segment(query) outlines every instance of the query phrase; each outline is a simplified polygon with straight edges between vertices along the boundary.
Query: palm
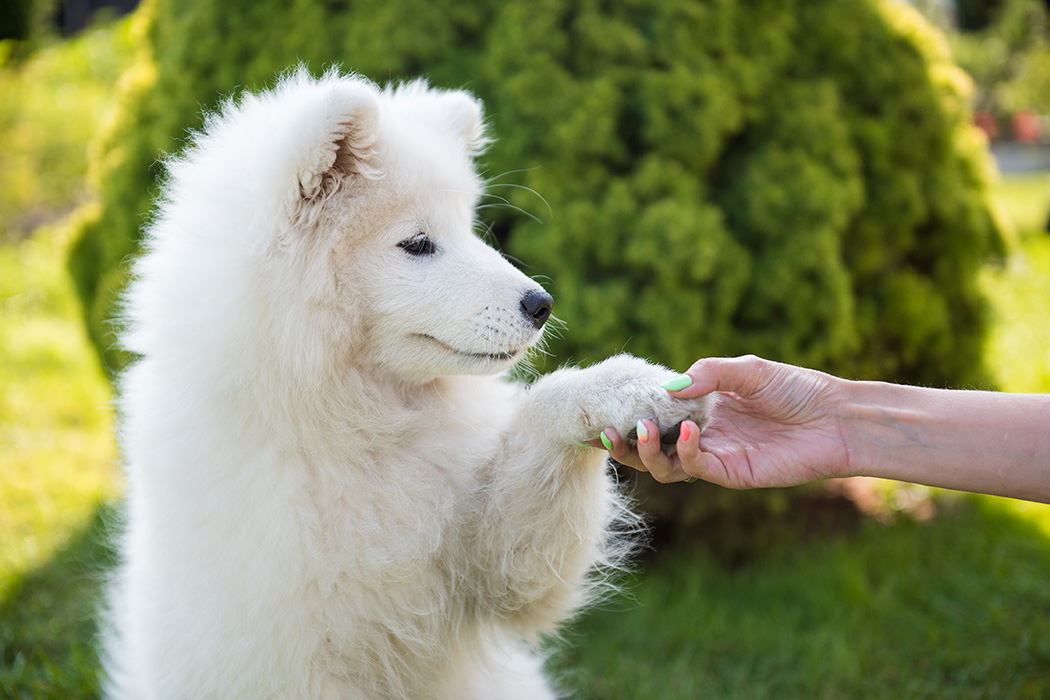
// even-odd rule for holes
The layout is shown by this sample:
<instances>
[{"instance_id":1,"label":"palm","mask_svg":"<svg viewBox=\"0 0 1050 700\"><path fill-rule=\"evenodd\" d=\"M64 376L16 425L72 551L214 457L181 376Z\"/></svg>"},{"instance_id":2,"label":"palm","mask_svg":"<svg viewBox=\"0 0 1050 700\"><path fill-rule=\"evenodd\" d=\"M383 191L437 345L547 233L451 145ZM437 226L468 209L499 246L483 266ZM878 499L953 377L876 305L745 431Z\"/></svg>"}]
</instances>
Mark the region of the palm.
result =
<instances>
[{"instance_id":1,"label":"palm","mask_svg":"<svg viewBox=\"0 0 1050 700\"><path fill-rule=\"evenodd\" d=\"M830 389L819 374L770 378L761 388L745 398L734 394L723 394L701 438L702 448L720 459L725 470L724 483L728 486L742 488L796 485L832 475L832 465L846 463L845 449L834 413Z\"/></svg>"}]
</instances>

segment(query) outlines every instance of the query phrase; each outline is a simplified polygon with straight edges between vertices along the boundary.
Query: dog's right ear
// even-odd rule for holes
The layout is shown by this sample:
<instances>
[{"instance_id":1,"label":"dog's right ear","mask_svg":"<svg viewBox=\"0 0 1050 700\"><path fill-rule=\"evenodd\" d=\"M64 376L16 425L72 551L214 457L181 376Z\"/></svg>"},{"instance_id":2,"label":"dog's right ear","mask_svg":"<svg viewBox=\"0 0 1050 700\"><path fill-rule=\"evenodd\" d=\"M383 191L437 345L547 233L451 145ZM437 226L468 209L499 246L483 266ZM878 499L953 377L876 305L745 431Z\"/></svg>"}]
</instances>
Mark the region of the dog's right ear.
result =
<instances>
[{"instance_id":1,"label":"dog's right ear","mask_svg":"<svg viewBox=\"0 0 1050 700\"><path fill-rule=\"evenodd\" d=\"M370 82L357 78L342 78L329 83L318 116L321 120L307 137L313 141L297 173L299 201L321 203L337 190L346 179L356 176L371 178L380 177L381 171L375 148L379 115L379 92Z\"/></svg>"}]
</instances>

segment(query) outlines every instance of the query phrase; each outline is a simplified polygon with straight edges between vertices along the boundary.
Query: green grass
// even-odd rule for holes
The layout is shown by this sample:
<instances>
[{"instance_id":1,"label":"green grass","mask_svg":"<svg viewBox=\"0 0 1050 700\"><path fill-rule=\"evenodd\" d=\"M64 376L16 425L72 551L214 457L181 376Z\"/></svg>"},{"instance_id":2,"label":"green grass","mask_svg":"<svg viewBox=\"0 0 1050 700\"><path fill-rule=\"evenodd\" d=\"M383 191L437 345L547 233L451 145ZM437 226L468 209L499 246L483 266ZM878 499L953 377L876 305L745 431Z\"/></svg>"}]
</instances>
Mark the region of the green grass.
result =
<instances>
[{"instance_id":1,"label":"green grass","mask_svg":"<svg viewBox=\"0 0 1050 700\"><path fill-rule=\"evenodd\" d=\"M53 223L86 199L86 144L99 125L129 50L127 23L116 23L42 50L25 63L0 67L0 424L0 698L87 698L96 696L98 662L92 646L101 575L111 561L99 523L119 491L108 385L90 349L64 263L69 244L70 226Z\"/></svg>"},{"instance_id":2,"label":"green grass","mask_svg":"<svg viewBox=\"0 0 1050 700\"><path fill-rule=\"evenodd\" d=\"M118 495L109 388L88 345L63 264L66 242L65 228L51 228L21 242L0 245L0 697L49 698L93 697L97 661L91 649L94 610L97 606L98 577L108 560L98 534L99 512Z\"/></svg>"},{"instance_id":3,"label":"green grass","mask_svg":"<svg viewBox=\"0 0 1050 700\"><path fill-rule=\"evenodd\" d=\"M732 570L725 569L698 546L679 545L661 552L631 587L635 601L589 615L570 638L572 646L558 661L566 683L591 700L636 697L663 699L724 698L770 699L1043 698L1050 696L1050 546L1045 529L1006 511L991 499L963 500L927 524L905 519L887 527L870 520L859 534L805 542Z\"/></svg>"},{"instance_id":4,"label":"green grass","mask_svg":"<svg viewBox=\"0 0 1050 700\"><path fill-rule=\"evenodd\" d=\"M99 686L99 663L95 645L97 613L101 604L101 580L114 563L109 524L114 520L112 506L100 505L95 513L57 543L47 560L24 571L19 579L0 600L0 698L72 700L96 698Z\"/></svg>"},{"instance_id":5,"label":"green grass","mask_svg":"<svg viewBox=\"0 0 1050 700\"><path fill-rule=\"evenodd\" d=\"M570 628L552 663L564 686L585 699L624 698L1050 698L1050 507L1002 499L974 497L938 500L939 516L925 523L901 515L888 524L866 519L857 529L835 528L754 555L729 567L698 534L697 542L662 545L628 584L629 595L611 600ZM113 561L108 528L119 493L108 386L87 344L63 262L69 243L67 225L50 225L26 239L0 236L0 698L94 698L99 684L94 632L101 578ZM984 271L980 283L991 297L993 329L987 355L1002 389L1050 392L1050 236L1040 233L1050 206L1050 181L1043 175L1005 178L996 196L1019 230L1020 250L1004 269ZM83 71L83 61L107 39L95 32L83 41L56 46L37 57L34 72L17 77L0 69L0 96L9 97L11 81L33 76L35 101L80 70L92 105L103 85ZM25 187L18 207L61 213L82 196L79 184L54 201ZM36 102L19 120L48 109ZM0 113L0 143L11 135Z\"/></svg>"},{"instance_id":6,"label":"green grass","mask_svg":"<svg viewBox=\"0 0 1050 700\"><path fill-rule=\"evenodd\" d=\"M61 229L51 229L17 244L0 247L0 462L3 466L0 518L0 597L14 584L13 574L44 560L91 516L98 500L114 493L115 474L109 389L88 347L70 286L61 264L65 243Z\"/></svg>"},{"instance_id":7,"label":"green grass","mask_svg":"<svg viewBox=\"0 0 1050 700\"><path fill-rule=\"evenodd\" d=\"M980 281L984 290L992 301L993 331L989 337L986 353L1000 387L1008 391L1050 392L1050 233L1045 230L1050 210L1050 173L1007 176L996 190L996 199L1010 217L1019 233L1021 249L1008 260L1004 269L989 268L983 271Z\"/></svg>"},{"instance_id":8,"label":"green grass","mask_svg":"<svg viewBox=\"0 0 1050 700\"><path fill-rule=\"evenodd\" d=\"M1050 218L1050 173L1042 172L1005 174L994 191L993 198L1020 234L1025 237L1046 233L1046 227Z\"/></svg>"},{"instance_id":9,"label":"green grass","mask_svg":"<svg viewBox=\"0 0 1050 700\"><path fill-rule=\"evenodd\" d=\"M4 65L5 47L0 41L0 160L0 238L25 236L41 223L52 220L56 213L66 213L89 197L88 158L89 143L110 111L114 86L131 55L130 22L124 21L89 30L73 41L60 42L34 54L24 63Z\"/></svg>"}]
</instances>

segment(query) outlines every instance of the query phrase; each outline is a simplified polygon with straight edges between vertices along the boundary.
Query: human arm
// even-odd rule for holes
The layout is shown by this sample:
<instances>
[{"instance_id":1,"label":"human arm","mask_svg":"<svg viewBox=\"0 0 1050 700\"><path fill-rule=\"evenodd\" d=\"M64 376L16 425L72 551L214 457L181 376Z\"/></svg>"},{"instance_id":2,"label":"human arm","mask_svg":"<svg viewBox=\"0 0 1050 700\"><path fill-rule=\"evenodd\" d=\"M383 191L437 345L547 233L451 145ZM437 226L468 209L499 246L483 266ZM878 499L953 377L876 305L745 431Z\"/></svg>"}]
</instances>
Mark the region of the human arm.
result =
<instances>
[{"instance_id":1,"label":"human arm","mask_svg":"<svg viewBox=\"0 0 1050 700\"><path fill-rule=\"evenodd\" d=\"M718 396L710 421L703 433L688 422L672 456L665 455L650 443L631 448L613 431L606 431L613 443L612 456L621 462L652 473L661 482L697 477L733 488L789 486L824 478L861 475L895 479L942 487L1050 502L1050 396L1042 395L932 389L875 382L854 382L811 370L749 357L737 358L710 358L698 361L687 373L693 384L670 394L683 399L716 391Z\"/></svg>"}]
</instances>

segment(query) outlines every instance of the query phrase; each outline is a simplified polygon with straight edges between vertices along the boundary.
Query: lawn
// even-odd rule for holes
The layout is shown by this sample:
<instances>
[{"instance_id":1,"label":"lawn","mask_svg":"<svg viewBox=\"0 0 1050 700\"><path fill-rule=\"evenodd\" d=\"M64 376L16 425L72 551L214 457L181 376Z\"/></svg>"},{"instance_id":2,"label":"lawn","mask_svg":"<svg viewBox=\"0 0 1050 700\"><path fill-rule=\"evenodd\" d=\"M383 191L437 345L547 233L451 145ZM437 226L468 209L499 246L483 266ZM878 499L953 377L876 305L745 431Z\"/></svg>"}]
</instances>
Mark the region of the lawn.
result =
<instances>
[{"instance_id":1,"label":"lawn","mask_svg":"<svg viewBox=\"0 0 1050 700\"><path fill-rule=\"evenodd\" d=\"M593 700L635 697L670 699L705 698L775 699L1046 698L1050 692L1050 546L1047 529L988 500L963 500L926 523L905 519L888 526L869 522L856 534L805 542L734 569L726 569L698 547L680 546L660 553L630 586L635 601L618 601L614 610L593 613L581 622L560 662L570 686L584 689L582 696Z\"/></svg>"},{"instance_id":2,"label":"lawn","mask_svg":"<svg viewBox=\"0 0 1050 700\"><path fill-rule=\"evenodd\" d=\"M98 575L108 554L97 542L95 523L118 494L109 389L81 329L80 318L61 258L68 237L63 228L51 228L21 242L0 245L0 587L0 698L91 697L97 661L91 650Z\"/></svg>"},{"instance_id":3,"label":"lawn","mask_svg":"<svg viewBox=\"0 0 1050 700\"><path fill-rule=\"evenodd\" d=\"M990 334L987 352L999 385L1003 390L1050 392L1050 231L1045 230L1050 209L1050 174L1040 173L1006 177L996 193L997 200L1015 223L1020 235L1022 249L1009 259L1004 270L987 269L982 273L981 282L992 303L994 333Z\"/></svg>"},{"instance_id":4,"label":"lawn","mask_svg":"<svg viewBox=\"0 0 1050 700\"><path fill-rule=\"evenodd\" d=\"M86 198L87 142L105 116L116 82L130 53L127 22L88 32L75 41L58 43L36 55L19 70L0 66L0 262L0 698L82 698L96 695L98 662L92 647L99 575L108 565L109 550L102 545L100 522L119 494L109 387L89 347L80 322L80 311L64 266L71 228L59 221ZM0 65L6 51L0 41Z\"/></svg>"},{"instance_id":5,"label":"lawn","mask_svg":"<svg viewBox=\"0 0 1050 700\"><path fill-rule=\"evenodd\" d=\"M934 501L936 517L921 520L901 512L890 518L862 518L850 527L831 528L728 565L699 533L695 542L661 543L624 585L625 591L571 626L555 649L552 667L566 689L585 699L624 698L1050 698L1050 507L986 497L942 497ZM94 631L101 579L114 560L107 542L120 492L108 386L88 347L63 264L69 244L69 227L58 223L0 242L0 698L93 698L98 684ZM984 271L981 282L993 302L989 358L1002 389L1050 392L1050 236L1039 231L1050 208L1050 178L1040 174L1005 179L996 194L1019 229L1020 248L1003 269ZM35 67L35 85L66 78L89 49L75 41L43 56L54 64Z\"/></svg>"}]
</instances>

